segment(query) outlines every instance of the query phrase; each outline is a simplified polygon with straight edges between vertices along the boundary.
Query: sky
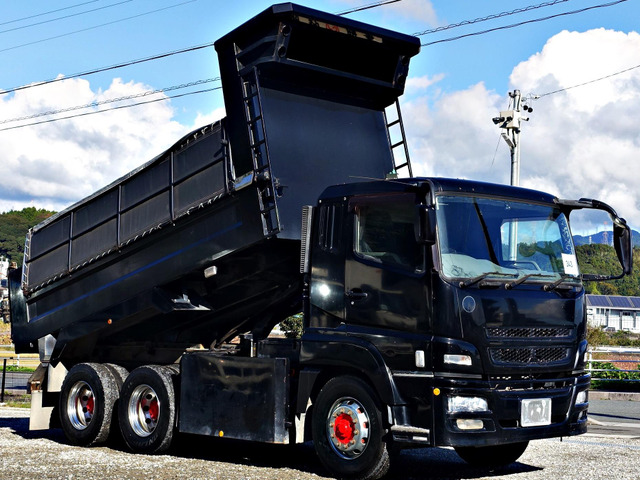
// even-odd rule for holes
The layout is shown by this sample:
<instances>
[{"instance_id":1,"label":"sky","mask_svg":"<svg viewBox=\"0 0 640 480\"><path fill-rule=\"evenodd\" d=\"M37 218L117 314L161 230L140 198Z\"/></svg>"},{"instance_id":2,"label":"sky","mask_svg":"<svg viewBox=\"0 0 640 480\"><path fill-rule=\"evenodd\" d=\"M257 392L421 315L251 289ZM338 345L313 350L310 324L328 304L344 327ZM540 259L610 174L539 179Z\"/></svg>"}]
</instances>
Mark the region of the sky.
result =
<instances>
[{"instance_id":1,"label":"sky","mask_svg":"<svg viewBox=\"0 0 640 480\"><path fill-rule=\"evenodd\" d=\"M402 0L349 14L350 18L408 34L418 34L422 44L421 52L411 60L409 79L401 105L415 175L463 178L508 184L510 180L510 152L492 118L509 108L509 93L518 88L533 111L522 127L520 184L565 198L596 198L612 205L635 229L640 230L640 22L640 0ZM170 0L34 0L3 2L0 29L0 212L31 206L59 211L161 153L187 132L225 116L216 53L212 46L89 75L75 75L211 43L272 4L266 1ZM303 5L336 14L376 2L372 0L300 0ZM162 101L104 112L110 108L157 99ZM24 89L13 89L53 79L60 81ZM430 33L425 31L461 23L465 25ZM89 114L51 123L47 120L80 114ZM115 102L111 100L132 96L136 98ZM41 114L66 110L51 116Z\"/></svg>"}]
</instances>

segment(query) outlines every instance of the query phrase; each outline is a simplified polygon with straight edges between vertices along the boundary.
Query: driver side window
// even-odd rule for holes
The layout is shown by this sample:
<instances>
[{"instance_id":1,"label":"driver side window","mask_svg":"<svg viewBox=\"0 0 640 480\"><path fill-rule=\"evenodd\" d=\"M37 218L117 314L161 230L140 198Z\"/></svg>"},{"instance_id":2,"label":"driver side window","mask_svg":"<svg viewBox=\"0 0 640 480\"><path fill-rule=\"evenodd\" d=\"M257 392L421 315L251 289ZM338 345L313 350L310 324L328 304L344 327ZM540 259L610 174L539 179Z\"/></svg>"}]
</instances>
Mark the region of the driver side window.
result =
<instances>
[{"instance_id":1,"label":"driver side window","mask_svg":"<svg viewBox=\"0 0 640 480\"><path fill-rule=\"evenodd\" d=\"M421 272L424 268L423 250L416 240L414 223L416 218L416 209L414 201L414 195L389 195L384 197L361 201L356 207L354 252L357 258L367 261L415 272Z\"/></svg>"}]
</instances>

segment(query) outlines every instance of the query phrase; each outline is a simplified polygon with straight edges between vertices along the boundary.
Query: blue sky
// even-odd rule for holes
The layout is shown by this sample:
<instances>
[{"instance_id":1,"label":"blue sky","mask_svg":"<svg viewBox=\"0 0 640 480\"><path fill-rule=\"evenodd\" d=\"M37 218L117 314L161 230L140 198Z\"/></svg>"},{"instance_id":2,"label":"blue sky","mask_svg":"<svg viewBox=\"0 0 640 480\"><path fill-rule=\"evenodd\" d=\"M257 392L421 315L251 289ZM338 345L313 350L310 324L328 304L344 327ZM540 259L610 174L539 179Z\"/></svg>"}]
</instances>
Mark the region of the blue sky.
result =
<instances>
[{"instance_id":1,"label":"blue sky","mask_svg":"<svg viewBox=\"0 0 640 480\"><path fill-rule=\"evenodd\" d=\"M60 74L68 75L214 41L236 26L271 5L269 1L155 0L70 0L53 2L36 0L28 2L7 2L3 7L5 21L0 21L0 51L0 58L5 66L0 72L0 88L9 88L55 77ZM427 47L412 61L411 76L443 74L447 76L441 84L444 93L462 89L481 81L490 89L506 96L509 86L509 76L514 66L539 51L550 37L562 30L582 31L603 27L627 32L638 29L640 6L636 0L617 5ZM395 3L350 14L351 18L410 34L438 27L549 2L544 0L532 1L440 0L426 1L402 0ZM93 88L108 88L114 76L130 81L141 82L154 88L163 88L218 76L217 58L213 47L87 77ZM575 10L608 2L600 1L568 0L558 4L421 37L424 43ZM223 105L221 92L172 101L178 119L187 122L198 112L206 112ZM373 3L373 0L300 1L304 5L334 13ZM46 15L40 15L57 9L65 9Z\"/></svg>"},{"instance_id":2,"label":"blue sky","mask_svg":"<svg viewBox=\"0 0 640 480\"><path fill-rule=\"evenodd\" d=\"M410 66L410 81L402 101L412 158L418 174L462 177L509 183L509 152L490 119L508 106L508 91L518 87L525 95L565 88L640 65L640 1L629 0L620 4L424 47ZM36 0L28 2L4 2L0 26L0 90L212 42L271 4L263 1L159 0L64 0L55 2ZM0 178L0 211L32 205L60 209L150 159L190 129L224 115L220 90L141 107L8 131L0 131L0 164L13 175ZM613 78L537 100L529 123L523 127L521 184L566 197L596 197L609 203L640 228L640 193L637 160L640 153L640 68ZM0 96L0 121L218 77L216 51L211 47L150 62ZM548 2L526 0L404 0L352 14L348 17L408 34ZM568 0L549 6L420 37L424 43L603 4L606 0ZM299 1L303 5L334 13L368 4L374 0ZM167 95L218 86L215 82L167 93ZM0 123L0 128L20 124Z\"/></svg>"}]
</instances>

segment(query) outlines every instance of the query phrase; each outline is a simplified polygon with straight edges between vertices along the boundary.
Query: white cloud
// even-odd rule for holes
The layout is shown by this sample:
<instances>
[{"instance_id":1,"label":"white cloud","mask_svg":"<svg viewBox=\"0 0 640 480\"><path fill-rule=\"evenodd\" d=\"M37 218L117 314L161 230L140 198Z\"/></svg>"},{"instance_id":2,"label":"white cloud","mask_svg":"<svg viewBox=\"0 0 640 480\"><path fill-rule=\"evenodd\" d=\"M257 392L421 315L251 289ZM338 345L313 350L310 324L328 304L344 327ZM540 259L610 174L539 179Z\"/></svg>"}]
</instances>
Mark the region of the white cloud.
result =
<instances>
[{"instance_id":1,"label":"white cloud","mask_svg":"<svg viewBox=\"0 0 640 480\"><path fill-rule=\"evenodd\" d=\"M406 0L395 3L388 6L389 10L408 19L426 22L427 25L434 26L438 24L437 16L434 8L430 0Z\"/></svg>"},{"instance_id":2,"label":"white cloud","mask_svg":"<svg viewBox=\"0 0 640 480\"><path fill-rule=\"evenodd\" d=\"M502 100L499 95L487 90L482 82L464 90L438 96L432 103L430 96L405 103L403 107L405 126L411 147L412 161L416 171L422 174L460 178L469 178L490 181L509 182L509 173L497 163L503 160L499 154L494 163L493 156L500 133L490 120L496 115Z\"/></svg>"},{"instance_id":3,"label":"white cloud","mask_svg":"<svg viewBox=\"0 0 640 480\"><path fill-rule=\"evenodd\" d=\"M399 17L406 19L413 20L425 23L431 26L435 26L439 24L436 12L431 0L404 0L382 5L381 4L380 8L376 8L376 12L385 15ZM339 2L348 5L353 8L356 8L366 4L366 2L363 3L362 0L343 0Z\"/></svg>"},{"instance_id":4,"label":"white cloud","mask_svg":"<svg viewBox=\"0 0 640 480\"><path fill-rule=\"evenodd\" d=\"M426 75L419 77L414 77L408 76L405 87L408 93L412 93L421 90L425 90L436 84L440 82L445 78L445 74L437 74L433 76Z\"/></svg>"},{"instance_id":5,"label":"white cloud","mask_svg":"<svg viewBox=\"0 0 640 480\"><path fill-rule=\"evenodd\" d=\"M60 210L107 184L160 153L186 132L187 128L172 120L173 111L169 102L163 101L140 106L17 129L0 132L0 163L3 172L0 176L0 211L33 206ZM16 92L9 96L0 96L0 110L4 119L20 117L38 112L57 110L62 108L147 92L153 89L141 84L114 79L108 89L94 91L87 80L69 79L60 82ZM88 109L94 111L110 108L119 104L109 104ZM143 99L160 98L161 93ZM81 112L73 111L62 115L72 115ZM39 119L24 121L29 123ZM13 122L5 126L15 126Z\"/></svg>"},{"instance_id":6,"label":"white cloud","mask_svg":"<svg viewBox=\"0 0 640 480\"><path fill-rule=\"evenodd\" d=\"M208 114L204 114L199 111L197 115L190 130L197 128L204 125L211 124L225 117L226 113L224 108L218 108Z\"/></svg>"},{"instance_id":7,"label":"white cloud","mask_svg":"<svg viewBox=\"0 0 640 480\"><path fill-rule=\"evenodd\" d=\"M529 104L534 108L530 122L523 123L521 143L521 186L544 190L564 198L592 197L609 203L636 228L640 228L640 181L637 175L640 149L640 68L611 78L546 96ZM481 83L460 91L442 94L429 85L422 95L405 104L404 116L416 172L439 175L509 183L510 175L509 150L499 136L500 131L490 120L506 107L507 97L488 90ZM512 89L518 88L526 95L530 93L542 94L580 84L637 65L640 48L640 35L634 32L628 34L604 29L598 29L580 33L564 31L549 39L542 51L516 66L510 78Z\"/></svg>"}]
</instances>

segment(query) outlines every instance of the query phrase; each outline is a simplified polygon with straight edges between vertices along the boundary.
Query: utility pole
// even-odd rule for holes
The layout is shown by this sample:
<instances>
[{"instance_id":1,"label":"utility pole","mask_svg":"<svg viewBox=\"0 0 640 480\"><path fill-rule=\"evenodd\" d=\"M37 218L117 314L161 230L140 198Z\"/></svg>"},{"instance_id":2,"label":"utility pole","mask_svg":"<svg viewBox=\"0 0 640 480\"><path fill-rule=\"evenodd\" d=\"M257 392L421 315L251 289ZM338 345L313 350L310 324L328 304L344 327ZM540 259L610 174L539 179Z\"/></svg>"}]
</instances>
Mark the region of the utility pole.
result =
<instances>
[{"instance_id":1,"label":"utility pole","mask_svg":"<svg viewBox=\"0 0 640 480\"><path fill-rule=\"evenodd\" d=\"M533 109L525 105L521 105L522 101L520 90L515 90L508 94L512 100L513 110L500 111L500 116L492 118L495 125L499 125L503 131L501 135L509 147L511 154L511 186L519 186L520 180L520 129L522 121L527 121L530 119L522 115L522 111L531 113ZM517 261L518 249L518 230L517 219L510 223L509 230L509 242L510 246L509 257L510 261Z\"/></svg>"},{"instance_id":2,"label":"utility pole","mask_svg":"<svg viewBox=\"0 0 640 480\"><path fill-rule=\"evenodd\" d=\"M530 119L522 115L522 111L531 113L533 109L525 105L521 105L522 101L520 90L515 90L508 93L512 100L513 110L500 111L500 116L492 118L494 123L504 130L501 135L509 147L511 154L511 185L515 186L519 186L520 180L520 131L522 121L527 121Z\"/></svg>"}]
</instances>

